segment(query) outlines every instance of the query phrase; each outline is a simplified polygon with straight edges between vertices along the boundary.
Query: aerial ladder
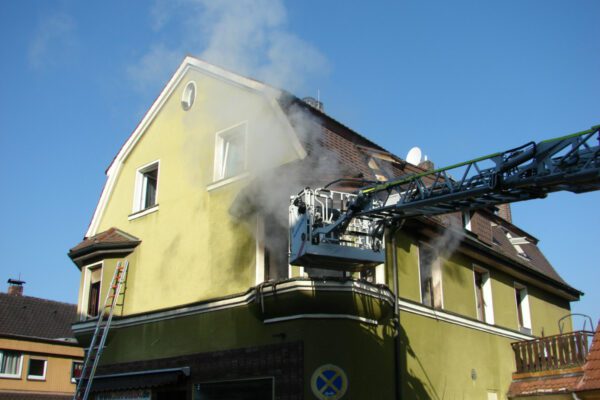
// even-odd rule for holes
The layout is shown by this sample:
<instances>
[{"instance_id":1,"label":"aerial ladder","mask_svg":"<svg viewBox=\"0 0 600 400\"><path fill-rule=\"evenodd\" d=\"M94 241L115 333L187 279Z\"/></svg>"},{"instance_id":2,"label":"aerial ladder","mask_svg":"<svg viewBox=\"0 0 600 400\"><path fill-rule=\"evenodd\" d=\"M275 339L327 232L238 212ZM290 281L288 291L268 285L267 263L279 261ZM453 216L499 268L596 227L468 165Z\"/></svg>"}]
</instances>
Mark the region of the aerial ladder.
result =
<instances>
[{"instance_id":1,"label":"aerial ladder","mask_svg":"<svg viewBox=\"0 0 600 400\"><path fill-rule=\"evenodd\" d=\"M582 193L600 189L600 124L584 131L565 136L536 143L530 142L519 147L439 169L404 176L388 182L369 185L353 193L331 190L327 187L315 189L306 188L291 198L289 210L290 242L290 264L299 266L351 270L355 271L375 266L384 262L382 244L384 228L411 217L430 216L460 211L470 211L484 208L491 209L502 204L546 197L550 193L560 191Z\"/></svg>"}]
</instances>

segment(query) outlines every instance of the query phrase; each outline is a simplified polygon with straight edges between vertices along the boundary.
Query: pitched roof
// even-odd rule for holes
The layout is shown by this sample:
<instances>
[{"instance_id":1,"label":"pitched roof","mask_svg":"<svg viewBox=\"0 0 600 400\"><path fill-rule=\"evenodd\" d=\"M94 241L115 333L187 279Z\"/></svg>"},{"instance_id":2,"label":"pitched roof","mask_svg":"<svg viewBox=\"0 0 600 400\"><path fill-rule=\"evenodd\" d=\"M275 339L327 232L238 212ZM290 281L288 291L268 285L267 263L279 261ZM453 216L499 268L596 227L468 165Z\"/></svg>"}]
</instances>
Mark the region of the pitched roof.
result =
<instances>
[{"instance_id":1,"label":"pitched roof","mask_svg":"<svg viewBox=\"0 0 600 400\"><path fill-rule=\"evenodd\" d=\"M70 249L69 254L73 254L81 252L83 250L99 244L108 245L131 244L135 244L141 242L138 238L123 231L117 228L114 227L85 239L74 247Z\"/></svg>"},{"instance_id":2,"label":"pitched roof","mask_svg":"<svg viewBox=\"0 0 600 400\"><path fill-rule=\"evenodd\" d=\"M71 324L77 320L77 305L70 304L27 296L17 296L4 293L0 293L0 331L0 335L11 335L22 336L31 338L54 339L74 338L71 328Z\"/></svg>"},{"instance_id":3,"label":"pitched roof","mask_svg":"<svg viewBox=\"0 0 600 400\"><path fill-rule=\"evenodd\" d=\"M106 256L110 255L117 256L122 256L131 253L135 247L142 242L136 237L114 227L85 239L70 250L68 255L79 268L86 264L95 261L100 254Z\"/></svg>"},{"instance_id":4,"label":"pitched roof","mask_svg":"<svg viewBox=\"0 0 600 400\"><path fill-rule=\"evenodd\" d=\"M600 321L599 321L592 343L590 350L588 354L586 363L583 368L584 375L577 387L577 391L600 390Z\"/></svg>"}]
</instances>

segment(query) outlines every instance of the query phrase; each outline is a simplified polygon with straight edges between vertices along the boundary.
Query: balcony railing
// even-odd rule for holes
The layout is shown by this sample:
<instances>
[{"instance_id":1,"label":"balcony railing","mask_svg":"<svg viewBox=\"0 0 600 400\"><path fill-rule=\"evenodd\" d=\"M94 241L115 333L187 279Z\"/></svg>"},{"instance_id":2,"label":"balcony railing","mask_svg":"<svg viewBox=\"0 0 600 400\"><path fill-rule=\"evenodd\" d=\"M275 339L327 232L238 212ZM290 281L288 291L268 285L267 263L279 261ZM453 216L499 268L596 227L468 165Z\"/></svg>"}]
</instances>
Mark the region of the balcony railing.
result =
<instances>
[{"instance_id":1,"label":"balcony railing","mask_svg":"<svg viewBox=\"0 0 600 400\"><path fill-rule=\"evenodd\" d=\"M593 332L587 331L578 331L569 333L539 338L537 339L512 343L512 347L515 355L517 369L517 373L524 373L565 369L581 366L585 363L593 335Z\"/></svg>"}]
</instances>

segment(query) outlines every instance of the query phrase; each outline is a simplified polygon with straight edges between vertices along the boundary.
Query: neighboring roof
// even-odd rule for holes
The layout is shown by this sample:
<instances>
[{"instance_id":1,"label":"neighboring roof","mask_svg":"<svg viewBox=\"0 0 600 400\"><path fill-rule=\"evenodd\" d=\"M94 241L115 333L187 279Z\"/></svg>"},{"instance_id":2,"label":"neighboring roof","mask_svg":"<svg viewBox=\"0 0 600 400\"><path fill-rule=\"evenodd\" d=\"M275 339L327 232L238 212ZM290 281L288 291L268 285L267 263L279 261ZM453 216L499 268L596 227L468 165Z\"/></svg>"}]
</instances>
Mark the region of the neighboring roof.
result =
<instances>
[{"instance_id":1,"label":"neighboring roof","mask_svg":"<svg viewBox=\"0 0 600 400\"><path fill-rule=\"evenodd\" d=\"M71 330L71 324L77 320L77 305L70 304L27 296L10 295L5 293L0 293L0 335L17 336L21 336L31 338L57 340L67 338L72 339L74 336Z\"/></svg>"},{"instance_id":2,"label":"neighboring roof","mask_svg":"<svg viewBox=\"0 0 600 400\"><path fill-rule=\"evenodd\" d=\"M542 395L569 393L573 392L581 378L581 374L575 374L571 376L548 377L540 378L534 378L527 380L513 381L510 386L508 394L508 398Z\"/></svg>"},{"instance_id":3,"label":"neighboring roof","mask_svg":"<svg viewBox=\"0 0 600 400\"><path fill-rule=\"evenodd\" d=\"M588 354L586 363L583 368L584 375L577 387L577 391L600 390L600 321L599 321L592 343L590 350Z\"/></svg>"}]
</instances>

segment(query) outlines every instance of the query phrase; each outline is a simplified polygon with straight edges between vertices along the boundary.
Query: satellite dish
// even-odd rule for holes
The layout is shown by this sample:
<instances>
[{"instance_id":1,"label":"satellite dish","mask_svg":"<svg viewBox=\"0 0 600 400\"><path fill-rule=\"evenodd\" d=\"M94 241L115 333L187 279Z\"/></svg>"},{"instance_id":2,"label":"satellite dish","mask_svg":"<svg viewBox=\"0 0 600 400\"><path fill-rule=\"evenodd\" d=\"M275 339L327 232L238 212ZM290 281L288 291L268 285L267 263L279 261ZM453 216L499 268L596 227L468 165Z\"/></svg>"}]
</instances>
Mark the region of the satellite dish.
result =
<instances>
[{"instance_id":1,"label":"satellite dish","mask_svg":"<svg viewBox=\"0 0 600 400\"><path fill-rule=\"evenodd\" d=\"M409 150L409 151L406 158L406 161L414 165L418 165L421 163L422 159L422 152L420 148L418 147L414 147Z\"/></svg>"}]
</instances>

